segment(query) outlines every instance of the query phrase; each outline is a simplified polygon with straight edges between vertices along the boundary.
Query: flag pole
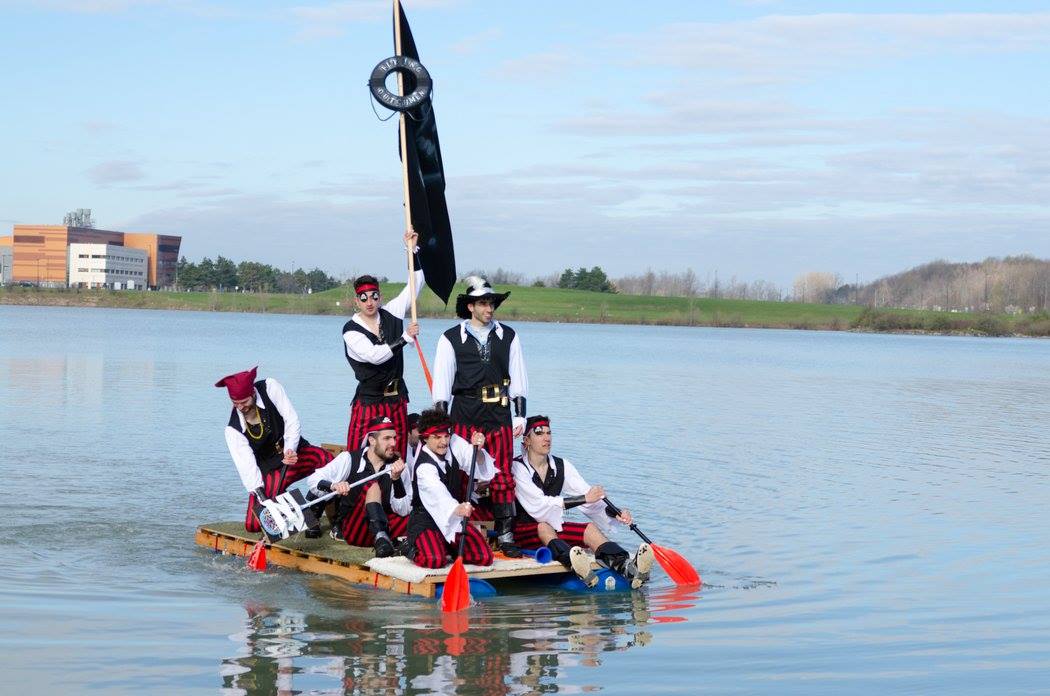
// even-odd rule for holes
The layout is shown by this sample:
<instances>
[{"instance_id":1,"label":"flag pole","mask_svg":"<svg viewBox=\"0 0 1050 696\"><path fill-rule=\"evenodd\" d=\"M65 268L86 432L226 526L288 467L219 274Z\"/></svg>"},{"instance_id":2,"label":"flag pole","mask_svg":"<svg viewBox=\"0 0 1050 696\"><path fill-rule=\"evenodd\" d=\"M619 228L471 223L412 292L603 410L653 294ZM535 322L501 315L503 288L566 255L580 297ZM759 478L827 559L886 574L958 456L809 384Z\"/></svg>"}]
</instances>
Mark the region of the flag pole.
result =
<instances>
[{"instance_id":1,"label":"flag pole","mask_svg":"<svg viewBox=\"0 0 1050 696\"><path fill-rule=\"evenodd\" d=\"M413 230L411 214L411 203L409 185L406 112L402 111L399 115L399 130L405 223L406 231ZM417 323L417 307L414 259L414 249L407 248L408 283L410 294L410 313L412 323ZM400 0L393 0L395 47L395 55L402 55L402 41L400 15ZM418 335L415 341L417 352L429 390L433 391L432 378L421 348ZM397 77L399 94L404 95L404 75L399 71Z\"/></svg>"}]
</instances>

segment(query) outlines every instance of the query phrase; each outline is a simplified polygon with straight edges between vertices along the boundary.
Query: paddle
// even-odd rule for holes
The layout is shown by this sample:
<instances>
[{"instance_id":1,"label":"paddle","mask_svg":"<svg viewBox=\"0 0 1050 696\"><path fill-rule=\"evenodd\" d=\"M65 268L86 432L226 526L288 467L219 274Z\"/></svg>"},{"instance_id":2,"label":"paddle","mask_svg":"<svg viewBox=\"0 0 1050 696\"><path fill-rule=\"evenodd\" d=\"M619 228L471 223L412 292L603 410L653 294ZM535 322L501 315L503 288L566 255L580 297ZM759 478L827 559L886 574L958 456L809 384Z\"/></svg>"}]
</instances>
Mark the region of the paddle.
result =
<instances>
[{"instance_id":1,"label":"paddle","mask_svg":"<svg viewBox=\"0 0 1050 696\"><path fill-rule=\"evenodd\" d=\"M262 536L259 541L255 544L251 553L248 557L246 563L249 569L257 571L264 571L267 565L266 556L266 549L265 542L267 538L266 533L262 531ZM288 465L283 463L277 490L280 491L283 485ZM259 519L260 528L263 520ZM257 517L260 513L256 513ZM262 502L257 500L256 502Z\"/></svg>"},{"instance_id":2,"label":"paddle","mask_svg":"<svg viewBox=\"0 0 1050 696\"><path fill-rule=\"evenodd\" d=\"M265 519L266 511L256 514L263 529L263 537L257 543L248 557L247 566L253 570L262 571L266 569L266 550L265 542L270 535L281 535L281 539L288 536L284 529L267 530L268 524ZM275 498L278 508L288 521L298 517L298 522L302 522L302 510L335 497L339 493L332 491L311 501L301 504L289 494L283 494ZM351 489L391 473L389 467L357 481L350 485ZM328 482L320 482L318 487L325 486ZM297 523L293 521L293 530L295 532Z\"/></svg>"},{"instance_id":3,"label":"paddle","mask_svg":"<svg viewBox=\"0 0 1050 696\"><path fill-rule=\"evenodd\" d=\"M674 550L656 545L633 522L629 526L644 542L650 545L654 552L657 561L676 585L701 585L701 577L688 561ZM615 516L619 516L623 512L605 497L604 501L608 510Z\"/></svg>"},{"instance_id":4,"label":"paddle","mask_svg":"<svg viewBox=\"0 0 1050 696\"><path fill-rule=\"evenodd\" d=\"M442 597L442 612L455 612L468 608L470 603L469 580L464 567L462 559L469 520L469 516L463 518L463 520L457 555L456 559L445 580ZM474 445L465 502L469 502L473 494L476 465L480 446Z\"/></svg>"}]
</instances>

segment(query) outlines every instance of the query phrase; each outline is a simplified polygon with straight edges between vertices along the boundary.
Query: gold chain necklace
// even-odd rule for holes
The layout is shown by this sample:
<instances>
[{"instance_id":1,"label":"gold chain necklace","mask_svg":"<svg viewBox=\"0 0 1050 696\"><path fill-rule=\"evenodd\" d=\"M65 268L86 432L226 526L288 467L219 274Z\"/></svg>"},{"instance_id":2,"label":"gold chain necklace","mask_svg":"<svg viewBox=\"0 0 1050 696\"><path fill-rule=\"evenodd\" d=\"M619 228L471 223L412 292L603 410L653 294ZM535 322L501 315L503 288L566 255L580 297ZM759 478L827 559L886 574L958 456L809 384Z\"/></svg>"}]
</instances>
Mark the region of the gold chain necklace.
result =
<instances>
[{"instance_id":1,"label":"gold chain necklace","mask_svg":"<svg viewBox=\"0 0 1050 696\"><path fill-rule=\"evenodd\" d=\"M248 422L247 417L245 420L246 429L247 433L252 439L259 440L263 437L264 431L264 425L261 419L261 416L259 412L258 405L255 408L255 415L258 420L259 431L257 435L252 432L252 424Z\"/></svg>"}]
</instances>

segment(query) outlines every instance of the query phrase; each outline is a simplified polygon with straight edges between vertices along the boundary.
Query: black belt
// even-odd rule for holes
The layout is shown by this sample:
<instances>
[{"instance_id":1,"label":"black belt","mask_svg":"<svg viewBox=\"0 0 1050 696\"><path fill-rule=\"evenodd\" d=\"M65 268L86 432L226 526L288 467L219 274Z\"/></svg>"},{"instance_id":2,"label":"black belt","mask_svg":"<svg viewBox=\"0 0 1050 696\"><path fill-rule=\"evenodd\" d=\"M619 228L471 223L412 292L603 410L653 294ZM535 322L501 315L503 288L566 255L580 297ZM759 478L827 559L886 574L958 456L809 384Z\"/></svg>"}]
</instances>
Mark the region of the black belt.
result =
<instances>
[{"instance_id":1,"label":"black belt","mask_svg":"<svg viewBox=\"0 0 1050 696\"><path fill-rule=\"evenodd\" d=\"M360 397L382 398L398 396L404 393L402 380L399 378L393 378L389 382L383 383L360 383L355 393L355 398Z\"/></svg>"},{"instance_id":2,"label":"black belt","mask_svg":"<svg viewBox=\"0 0 1050 696\"><path fill-rule=\"evenodd\" d=\"M508 387L510 381L507 379L500 384L485 385L479 388L454 390L452 395L459 396L466 396L480 399L482 403L489 404L497 404L504 407L509 405Z\"/></svg>"}]
</instances>

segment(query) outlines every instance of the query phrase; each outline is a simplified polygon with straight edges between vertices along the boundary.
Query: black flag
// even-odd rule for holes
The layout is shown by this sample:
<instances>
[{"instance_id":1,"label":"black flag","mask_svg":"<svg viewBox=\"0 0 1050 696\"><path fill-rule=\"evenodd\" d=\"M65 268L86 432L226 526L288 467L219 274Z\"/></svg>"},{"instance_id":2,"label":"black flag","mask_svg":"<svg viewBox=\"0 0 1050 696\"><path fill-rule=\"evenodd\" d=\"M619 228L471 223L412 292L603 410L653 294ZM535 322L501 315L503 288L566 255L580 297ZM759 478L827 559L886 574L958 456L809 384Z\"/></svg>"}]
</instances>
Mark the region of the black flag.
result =
<instances>
[{"instance_id":1,"label":"black flag","mask_svg":"<svg viewBox=\"0 0 1050 696\"><path fill-rule=\"evenodd\" d=\"M445 197L445 182L435 117L431 100L427 98L416 108L405 113L407 151L399 154L407 165L410 209L412 225L419 235L420 259L426 283L447 305L456 280L454 249L450 222ZM399 2L395 2L394 31L396 54L406 56L418 61L418 55L408 22ZM413 89L406 79L405 93Z\"/></svg>"}]
</instances>

